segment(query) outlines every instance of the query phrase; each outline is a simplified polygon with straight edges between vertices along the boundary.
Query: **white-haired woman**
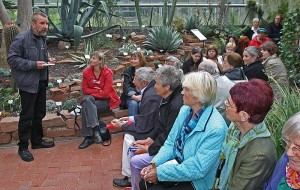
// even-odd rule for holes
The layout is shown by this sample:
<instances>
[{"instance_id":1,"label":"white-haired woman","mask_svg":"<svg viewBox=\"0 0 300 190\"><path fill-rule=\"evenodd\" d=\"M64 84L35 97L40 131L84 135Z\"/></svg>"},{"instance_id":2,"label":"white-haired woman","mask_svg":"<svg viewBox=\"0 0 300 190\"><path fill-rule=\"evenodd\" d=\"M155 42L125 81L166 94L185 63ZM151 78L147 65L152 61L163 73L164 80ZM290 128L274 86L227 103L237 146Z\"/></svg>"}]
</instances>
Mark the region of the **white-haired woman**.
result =
<instances>
[{"instance_id":1,"label":"white-haired woman","mask_svg":"<svg viewBox=\"0 0 300 190\"><path fill-rule=\"evenodd\" d=\"M143 179L140 184L140 188L144 189L147 184L148 189L183 189L187 190L194 189L212 189L218 162L221 145L224 140L227 129L227 125L221 115L212 105L216 96L216 81L209 73L200 71L187 74L184 78L182 83L183 89L182 93L183 95L184 105L181 109L169 135L166 141L152 161L152 164L144 168L141 173ZM157 167L153 167L154 163Z\"/></svg>"},{"instance_id":2,"label":"white-haired woman","mask_svg":"<svg viewBox=\"0 0 300 190\"><path fill-rule=\"evenodd\" d=\"M269 181L265 185L265 189L270 190L283 190L296 189L300 189L300 112L298 112L288 120L282 130L282 140L286 149L285 153L281 157L277 164Z\"/></svg>"}]
</instances>

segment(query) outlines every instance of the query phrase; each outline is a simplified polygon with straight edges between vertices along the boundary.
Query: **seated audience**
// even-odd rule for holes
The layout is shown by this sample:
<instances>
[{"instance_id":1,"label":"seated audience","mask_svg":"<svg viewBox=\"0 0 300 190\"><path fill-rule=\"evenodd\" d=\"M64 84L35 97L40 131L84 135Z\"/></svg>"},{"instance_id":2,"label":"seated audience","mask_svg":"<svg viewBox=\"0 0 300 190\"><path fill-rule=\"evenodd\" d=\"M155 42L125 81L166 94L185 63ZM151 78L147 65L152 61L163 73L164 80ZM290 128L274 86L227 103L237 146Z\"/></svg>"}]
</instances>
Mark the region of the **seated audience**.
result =
<instances>
[{"instance_id":1,"label":"seated audience","mask_svg":"<svg viewBox=\"0 0 300 190\"><path fill-rule=\"evenodd\" d=\"M205 58L205 59L209 59L214 61L217 65L218 67L218 71L216 72L220 73L222 70L219 69L223 67L221 65L223 61L222 59L222 56L218 56L218 50L216 46L214 45L209 45L206 51Z\"/></svg>"},{"instance_id":2,"label":"seated audience","mask_svg":"<svg viewBox=\"0 0 300 190\"><path fill-rule=\"evenodd\" d=\"M185 61L184 62L182 68L184 74L186 74L193 71L197 71L198 67L198 65L202 62L203 58L202 50L203 49L199 48L196 47L192 49L189 59L188 59Z\"/></svg>"},{"instance_id":3,"label":"seated audience","mask_svg":"<svg viewBox=\"0 0 300 190\"><path fill-rule=\"evenodd\" d=\"M247 47L248 47L250 41L248 37L246 36L242 36L239 40L237 46L241 51L241 54L239 55L243 56L244 49Z\"/></svg>"},{"instance_id":4,"label":"seated audience","mask_svg":"<svg viewBox=\"0 0 300 190\"><path fill-rule=\"evenodd\" d=\"M280 14L276 14L276 15L273 22L269 23L266 28L268 33L268 37L275 43L276 43L277 45L280 40L281 34L280 32L283 27L281 24L282 20L282 16Z\"/></svg>"},{"instance_id":5,"label":"seated audience","mask_svg":"<svg viewBox=\"0 0 300 190\"><path fill-rule=\"evenodd\" d=\"M261 45L261 49L262 57L264 61L262 62L264 66L266 73L270 80L269 81L270 85L272 88L275 95L275 99L276 99L280 98L283 91L282 90L286 88L288 88L289 84L287 71L285 66L278 55L279 53L279 49L277 45L273 42L269 41Z\"/></svg>"},{"instance_id":6,"label":"seated audience","mask_svg":"<svg viewBox=\"0 0 300 190\"><path fill-rule=\"evenodd\" d=\"M143 53L136 51L131 54L131 58L130 63L131 63L131 67L127 68L122 75L124 80L123 87L123 92L121 96L122 101L121 106L121 107L126 108L128 108L128 115L131 116L138 114L139 107L139 103L141 100L141 96L137 91L135 86L133 82L135 72L138 68L146 66L146 61L144 57Z\"/></svg>"},{"instance_id":7,"label":"seated audience","mask_svg":"<svg viewBox=\"0 0 300 190\"><path fill-rule=\"evenodd\" d=\"M225 50L226 52L224 53L231 53L235 52L236 48L236 44L231 42L230 42L226 44L226 49Z\"/></svg>"},{"instance_id":8,"label":"seated audience","mask_svg":"<svg viewBox=\"0 0 300 190\"><path fill-rule=\"evenodd\" d=\"M266 74L265 73L264 65L261 63L260 59L262 55L259 49L254 46L250 46L246 48L245 49L243 53L243 58L244 64L243 69L245 74L248 79L249 80L253 78L261 79L267 81L268 81L268 78Z\"/></svg>"},{"instance_id":9,"label":"seated audience","mask_svg":"<svg viewBox=\"0 0 300 190\"><path fill-rule=\"evenodd\" d=\"M139 190L139 183L141 179L140 173L143 168L149 165L152 159L158 152L161 147L164 143L167 138L169 133L173 126L174 122L178 115L179 111L183 104L183 98L181 93L182 89L181 84L182 72L171 66L166 65L156 70L156 75L155 80L156 82L155 87L157 94L163 98L159 110L159 118L153 131L152 131L147 139L135 141L133 142L133 146L137 146L138 148L134 153L135 155L131 158L130 162L131 174L131 180L132 190Z\"/></svg>"},{"instance_id":10,"label":"seated audience","mask_svg":"<svg viewBox=\"0 0 300 190\"><path fill-rule=\"evenodd\" d=\"M289 119L284 126L282 130L282 140L286 150L279 160L271 177L265 185L264 190L285 190L300 189L300 182L299 178L300 174L300 112L298 112Z\"/></svg>"},{"instance_id":11,"label":"seated audience","mask_svg":"<svg viewBox=\"0 0 300 190\"><path fill-rule=\"evenodd\" d=\"M271 39L270 39L266 36L267 34L267 32L265 28L259 28L257 32L258 33L256 37L250 41L249 45L247 46L254 46L258 48L265 42L267 41L271 41Z\"/></svg>"},{"instance_id":12,"label":"seated audience","mask_svg":"<svg viewBox=\"0 0 300 190\"><path fill-rule=\"evenodd\" d=\"M134 78L134 83L137 89L142 95L142 97L139 109L139 114L135 115L136 116L123 117L118 120L113 120L112 123L115 128L122 128L125 133L123 144L122 161L122 175L125 176L123 179L113 179L113 185L120 187L126 187L131 186L130 179L131 174L130 167L130 159L131 155L128 154L128 150L131 145L134 141L139 140L146 139L150 134L153 130L155 126L158 121L159 111L159 106L161 101L161 97L157 94L154 87L155 85L155 72L151 68L147 67L142 67L136 70ZM125 125L121 123L126 122Z\"/></svg>"},{"instance_id":13,"label":"seated audience","mask_svg":"<svg viewBox=\"0 0 300 190\"><path fill-rule=\"evenodd\" d=\"M224 61L222 66L223 68L224 75L229 79L233 81L239 81L244 80L246 79L241 68L241 66L243 62L242 57L237 53L232 53L230 54L225 54L225 56Z\"/></svg>"},{"instance_id":14,"label":"seated audience","mask_svg":"<svg viewBox=\"0 0 300 190\"><path fill-rule=\"evenodd\" d=\"M230 97L225 101L226 107L226 116L233 123L231 123L221 150L221 158L226 160L221 172L219 188L221 190L243 189L256 190L262 189L265 182L271 175L277 160L277 153L269 131L264 122L264 119L273 104L273 93L271 88L266 81L258 79L253 79L248 82L237 83L230 91Z\"/></svg>"},{"instance_id":15,"label":"seated audience","mask_svg":"<svg viewBox=\"0 0 300 190\"><path fill-rule=\"evenodd\" d=\"M223 117L227 124L228 125L230 124L229 120L226 118L225 113L225 109L226 107L224 102L229 96L229 91L234 85L234 83L225 76L220 76L217 72L218 69L216 63L211 60L205 59L207 60L205 60L199 64L198 70L201 71L201 70L205 71L209 73L213 76L217 83L217 87L216 98L213 104Z\"/></svg>"},{"instance_id":16,"label":"seated audience","mask_svg":"<svg viewBox=\"0 0 300 190\"><path fill-rule=\"evenodd\" d=\"M244 36L247 36L249 40L250 40L254 39L257 35L257 32L259 28L259 24L260 22L259 18L254 18L253 21L253 26L248 30L244 33Z\"/></svg>"},{"instance_id":17,"label":"seated audience","mask_svg":"<svg viewBox=\"0 0 300 190\"><path fill-rule=\"evenodd\" d=\"M242 57L242 52L240 48L238 46L239 39L234 35L232 34L233 35L229 35L226 42L227 45L230 41L230 43L234 43L236 46L236 48L234 52L235 52L241 55Z\"/></svg>"},{"instance_id":18,"label":"seated audience","mask_svg":"<svg viewBox=\"0 0 300 190\"><path fill-rule=\"evenodd\" d=\"M83 142L79 145L79 149L83 149L86 148L95 142L100 144L102 141L99 130L99 125L106 125L100 120L98 118L99 113L114 109L121 103L120 99L113 87L113 73L105 64L104 53L98 52L92 53L89 66L83 71L82 85L82 89L84 96L82 104L82 134L85 138Z\"/></svg>"},{"instance_id":19,"label":"seated audience","mask_svg":"<svg viewBox=\"0 0 300 190\"><path fill-rule=\"evenodd\" d=\"M181 108L177 118L164 144L151 162L152 164L142 169L141 174L143 179L140 183L140 188L144 189L148 188L153 190L160 189L172 190L179 189L189 190L196 189L212 189L219 158L221 145L224 140L227 129L226 123L220 114L212 105L215 99L216 93L216 83L213 77L208 72L192 72L184 76L182 85L184 90L182 92L183 96L184 106Z\"/></svg>"},{"instance_id":20,"label":"seated audience","mask_svg":"<svg viewBox=\"0 0 300 190\"><path fill-rule=\"evenodd\" d=\"M165 65L169 65L173 66L177 69L181 71L183 73L182 69L181 68L182 63L181 62L180 60L173 56L168 56L165 60Z\"/></svg>"}]
</instances>

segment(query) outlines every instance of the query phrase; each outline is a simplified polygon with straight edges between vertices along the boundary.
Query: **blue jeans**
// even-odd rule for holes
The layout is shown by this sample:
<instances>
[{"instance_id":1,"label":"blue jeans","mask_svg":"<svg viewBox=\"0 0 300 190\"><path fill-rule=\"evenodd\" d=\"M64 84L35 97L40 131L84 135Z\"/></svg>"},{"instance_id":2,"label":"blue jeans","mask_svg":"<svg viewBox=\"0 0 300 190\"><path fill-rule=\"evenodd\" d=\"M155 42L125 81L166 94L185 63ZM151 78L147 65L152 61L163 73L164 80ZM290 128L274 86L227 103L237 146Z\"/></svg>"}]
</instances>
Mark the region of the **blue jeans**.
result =
<instances>
[{"instance_id":1,"label":"blue jeans","mask_svg":"<svg viewBox=\"0 0 300 190\"><path fill-rule=\"evenodd\" d=\"M126 102L126 103L128 110L128 116L133 116L138 114L139 106L139 102L136 101L130 98L131 99L127 99Z\"/></svg>"}]
</instances>

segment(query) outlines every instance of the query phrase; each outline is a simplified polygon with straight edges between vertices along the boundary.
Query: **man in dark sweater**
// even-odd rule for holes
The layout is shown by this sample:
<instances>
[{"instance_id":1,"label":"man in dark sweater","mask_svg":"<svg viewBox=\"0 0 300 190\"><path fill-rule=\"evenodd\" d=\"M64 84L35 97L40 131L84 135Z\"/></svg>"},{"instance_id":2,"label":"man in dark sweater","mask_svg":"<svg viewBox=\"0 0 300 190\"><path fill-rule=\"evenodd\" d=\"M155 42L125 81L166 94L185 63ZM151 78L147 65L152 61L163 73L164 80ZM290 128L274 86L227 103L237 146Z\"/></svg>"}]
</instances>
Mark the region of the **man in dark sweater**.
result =
<instances>
[{"instance_id":1,"label":"man in dark sweater","mask_svg":"<svg viewBox=\"0 0 300 190\"><path fill-rule=\"evenodd\" d=\"M268 33L268 37L275 43L276 43L277 45L280 40L281 35L280 32L282 28L283 28L281 24L282 18L283 17L279 14L278 13L275 17L274 21L268 24L266 28Z\"/></svg>"}]
</instances>

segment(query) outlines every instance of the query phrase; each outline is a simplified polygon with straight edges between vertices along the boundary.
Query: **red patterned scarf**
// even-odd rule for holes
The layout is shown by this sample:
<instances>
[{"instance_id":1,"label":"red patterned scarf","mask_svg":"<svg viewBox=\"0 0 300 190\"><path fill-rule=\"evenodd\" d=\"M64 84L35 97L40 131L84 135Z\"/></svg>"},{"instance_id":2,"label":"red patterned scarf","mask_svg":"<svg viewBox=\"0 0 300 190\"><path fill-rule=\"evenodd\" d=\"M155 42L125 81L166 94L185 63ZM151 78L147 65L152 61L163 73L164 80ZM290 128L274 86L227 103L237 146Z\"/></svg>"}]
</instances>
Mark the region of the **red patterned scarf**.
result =
<instances>
[{"instance_id":1,"label":"red patterned scarf","mask_svg":"<svg viewBox=\"0 0 300 190\"><path fill-rule=\"evenodd\" d=\"M290 169L289 162L286 167L286 181L289 187L293 189L300 189L300 173L295 171L291 168Z\"/></svg>"}]
</instances>

